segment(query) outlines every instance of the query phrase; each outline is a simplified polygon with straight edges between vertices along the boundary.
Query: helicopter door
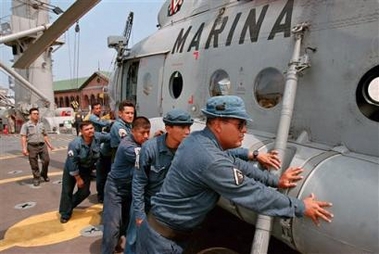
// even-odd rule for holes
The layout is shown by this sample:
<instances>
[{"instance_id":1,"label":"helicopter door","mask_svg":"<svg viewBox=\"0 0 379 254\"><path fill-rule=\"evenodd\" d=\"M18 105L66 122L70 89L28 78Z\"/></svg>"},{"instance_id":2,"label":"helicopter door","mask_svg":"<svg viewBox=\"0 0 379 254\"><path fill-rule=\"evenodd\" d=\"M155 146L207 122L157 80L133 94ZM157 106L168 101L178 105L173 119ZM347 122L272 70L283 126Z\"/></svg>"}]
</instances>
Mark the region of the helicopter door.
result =
<instances>
[{"instance_id":1,"label":"helicopter door","mask_svg":"<svg viewBox=\"0 0 379 254\"><path fill-rule=\"evenodd\" d=\"M137 98L137 87L138 75L139 61L134 61L128 63L124 65L123 76L126 80L121 83L126 84L121 87L121 92L122 96L121 97L126 100L128 100L136 104Z\"/></svg>"},{"instance_id":2,"label":"helicopter door","mask_svg":"<svg viewBox=\"0 0 379 254\"><path fill-rule=\"evenodd\" d=\"M148 117L154 117L161 116L162 112L161 96L162 83L164 66L166 55L164 54L160 54L158 55L151 55L140 59L138 74L137 97L137 101L136 105L138 114Z\"/></svg>"}]
</instances>

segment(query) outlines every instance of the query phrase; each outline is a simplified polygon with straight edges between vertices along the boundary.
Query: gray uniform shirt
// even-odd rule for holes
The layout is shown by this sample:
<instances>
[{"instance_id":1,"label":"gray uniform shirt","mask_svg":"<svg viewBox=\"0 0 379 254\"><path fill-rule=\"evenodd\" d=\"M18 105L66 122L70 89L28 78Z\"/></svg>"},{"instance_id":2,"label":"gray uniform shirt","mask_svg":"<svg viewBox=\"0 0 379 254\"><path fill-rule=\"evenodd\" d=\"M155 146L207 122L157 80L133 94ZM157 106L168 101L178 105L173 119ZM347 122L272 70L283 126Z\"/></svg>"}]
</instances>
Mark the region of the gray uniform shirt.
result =
<instances>
[{"instance_id":1,"label":"gray uniform shirt","mask_svg":"<svg viewBox=\"0 0 379 254\"><path fill-rule=\"evenodd\" d=\"M40 143L45 142L44 137L45 136L47 135L46 131L42 122L39 122L36 124L29 120L29 121L23 124L21 128L20 134L23 136L26 136L27 140L27 143L31 144L36 143Z\"/></svg>"}]
</instances>

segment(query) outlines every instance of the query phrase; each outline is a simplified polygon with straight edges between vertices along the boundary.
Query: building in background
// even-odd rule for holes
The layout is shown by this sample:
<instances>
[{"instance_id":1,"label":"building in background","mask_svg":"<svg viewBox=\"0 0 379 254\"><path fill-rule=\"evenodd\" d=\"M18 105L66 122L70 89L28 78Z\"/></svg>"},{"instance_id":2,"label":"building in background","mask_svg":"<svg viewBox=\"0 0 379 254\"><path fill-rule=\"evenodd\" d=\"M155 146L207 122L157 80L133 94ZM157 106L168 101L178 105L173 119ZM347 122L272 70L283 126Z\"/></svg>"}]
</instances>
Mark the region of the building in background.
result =
<instances>
[{"instance_id":1,"label":"building in background","mask_svg":"<svg viewBox=\"0 0 379 254\"><path fill-rule=\"evenodd\" d=\"M109 103L109 98L106 91L108 87L110 73L107 72L97 71L89 77L57 81L53 82L54 91L54 95L55 103L57 107L73 107L75 111L89 112L90 107L91 103L95 101L99 101L103 107L103 111L107 112L110 110Z\"/></svg>"}]
</instances>

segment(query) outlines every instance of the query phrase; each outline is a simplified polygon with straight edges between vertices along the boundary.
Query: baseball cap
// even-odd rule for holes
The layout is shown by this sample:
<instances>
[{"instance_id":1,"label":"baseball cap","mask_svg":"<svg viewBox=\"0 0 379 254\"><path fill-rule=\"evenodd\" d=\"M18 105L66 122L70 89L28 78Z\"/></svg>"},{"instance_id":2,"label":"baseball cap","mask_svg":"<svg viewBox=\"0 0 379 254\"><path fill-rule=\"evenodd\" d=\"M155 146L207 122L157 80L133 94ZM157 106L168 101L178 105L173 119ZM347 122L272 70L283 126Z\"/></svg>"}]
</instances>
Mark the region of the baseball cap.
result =
<instances>
[{"instance_id":1,"label":"baseball cap","mask_svg":"<svg viewBox=\"0 0 379 254\"><path fill-rule=\"evenodd\" d=\"M202 109L203 114L210 118L220 117L223 118L233 118L245 120L252 121L251 117L247 113L245 108L244 101L240 97L232 95L226 95L224 96L216 96L209 98L206 104L206 108Z\"/></svg>"},{"instance_id":2,"label":"baseball cap","mask_svg":"<svg viewBox=\"0 0 379 254\"><path fill-rule=\"evenodd\" d=\"M192 125L194 121L191 117L190 114L182 110L178 109L174 109L170 111L163 117L163 122L167 125Z\"/></svg>"}]
</instances>

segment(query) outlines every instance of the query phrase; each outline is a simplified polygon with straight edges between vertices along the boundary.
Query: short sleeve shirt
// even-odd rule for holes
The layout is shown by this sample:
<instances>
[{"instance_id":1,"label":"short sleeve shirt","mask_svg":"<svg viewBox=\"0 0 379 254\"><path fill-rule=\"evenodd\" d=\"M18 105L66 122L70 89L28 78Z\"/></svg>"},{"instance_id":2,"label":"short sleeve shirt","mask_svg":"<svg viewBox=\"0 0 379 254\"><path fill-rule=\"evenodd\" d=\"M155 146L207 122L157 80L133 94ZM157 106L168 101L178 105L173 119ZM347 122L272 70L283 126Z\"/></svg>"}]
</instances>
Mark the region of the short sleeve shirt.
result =
<instances>
[{"instance_id":1,"label":"short sleeve shirt","mask_svg":"<svg viewBox=\"0 0 379 254\"><path fill-rule=\"evenodd\" d=\"M23 124L20 132L21 136L26 136L27 140L27 143L39 143L44 142L44 136L48 135L47 134L46 131L42 122L39 122L36 124L29 120L29 121Z\"/></svg>"}]
</instances>

